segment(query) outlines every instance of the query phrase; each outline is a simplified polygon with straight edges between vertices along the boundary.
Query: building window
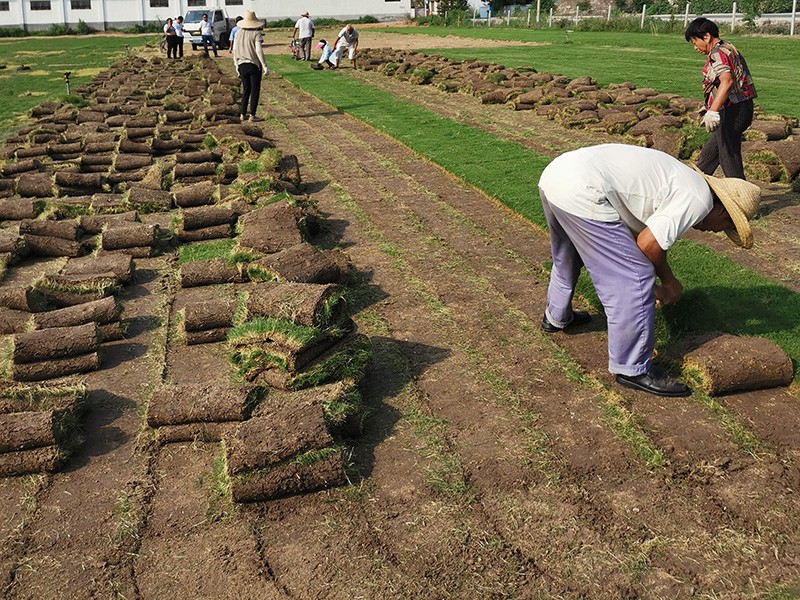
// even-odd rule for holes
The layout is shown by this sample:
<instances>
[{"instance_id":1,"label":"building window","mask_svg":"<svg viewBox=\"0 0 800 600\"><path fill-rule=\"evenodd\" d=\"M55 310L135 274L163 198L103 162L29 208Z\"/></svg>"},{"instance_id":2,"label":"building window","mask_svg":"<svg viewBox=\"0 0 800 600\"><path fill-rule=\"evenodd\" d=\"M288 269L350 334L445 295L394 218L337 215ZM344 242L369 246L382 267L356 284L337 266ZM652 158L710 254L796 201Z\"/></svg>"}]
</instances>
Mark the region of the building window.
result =
<instances>
[{"instance_id":1,"label":"building window","mask_svg":"<svg viewBox=\"0 0 800 600\"><path fill-rule=\"evenodd\" d=\"M87 10L91 9L91 0L71 0L71 10Z\"/></svg>"},{"instance_id":2,"label":"building window","mask_svg":"<svg viewBox=\"0 0 800 600\"><path fill-rule=\"evenodd\" d=\"M226 5L230 6L239 5L243 5L243 0L226 0Z\"/></svg>"},{"instance_id":3,"label":"building window","mask_svg":"<svg viewBox=\"0 0 800 600\"><path fill-rule=\"evenodd\" d=\"M31 11L47 11L51 10L51 4L50 0L30 0L30 7Z\"/></svg>"},{"instance_id":4,"label":"building window","mask_svg":"<svg viewBox=\"0 0 800 600\"><path fill-rule=\"evenodd\" d=\"M149 0L149 6L152 8L168 8L169 6L169 0Z\"/></svg>"},{"instance_id":5,"label":"building window","mask_svg":"<svg viewBox=\"0 0 800 600\"><path fill-rule=\"evenodd\" d=\"M187 6L192 7L205 7L206 5L206 0L188 0L187 5Z\"/></svg>"},{"instance_id":6,"label":"building window","mask_svg":"<svg viewBox=\"0 0 800 600\"><path fill-rule=\"evenodd\" d=\"M10 11L10 2L8 1L0 1L0 11Z\"/></svg>"}]
</instances>

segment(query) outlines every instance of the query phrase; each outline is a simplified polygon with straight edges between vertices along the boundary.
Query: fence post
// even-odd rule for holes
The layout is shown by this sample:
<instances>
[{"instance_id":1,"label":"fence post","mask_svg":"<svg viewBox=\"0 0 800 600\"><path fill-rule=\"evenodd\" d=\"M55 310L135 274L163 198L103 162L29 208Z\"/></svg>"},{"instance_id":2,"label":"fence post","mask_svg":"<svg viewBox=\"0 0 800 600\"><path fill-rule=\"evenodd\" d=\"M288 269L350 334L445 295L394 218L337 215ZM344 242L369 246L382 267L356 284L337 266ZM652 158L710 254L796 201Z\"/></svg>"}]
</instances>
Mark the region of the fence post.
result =
<instances>
[{"instance_id":1,"label":"fence post","mask_svg":"<svg viewBox=\"0 0 800 600\"><path fill-rule=\"evenodd\" d=\"M607 11L607 22L610 22L611 14L611 5L609 4Z\"/></svg>"},{"instance_id":2,"label":"fence post","mask_svg":"<svg viewBox=\"0 0 800 600\"><path fill-rule=\"evenodd\" d=\"M508 26L510 25L511 9L512 8L508 8L506 18L506 25Z\"/></svg>"},{"instance_id":3,"label":"fence post","mask_svg":"<svg viewBox=\"0 0 800 600\"><path fill-rule=\"evenodd\" d=\"M530 28L531 16L531 9L529 8L527 12L527 27Z\"/></svg>"},{"instance_id":4,"label":"fence post","mask_svg":"<svg viewBox=\"0 0 800 600\"><path fill-rule=\"evenodd\" d=\"M734 0L732 7L731 24L731 31L734 31L736 23L736 16L737 4Z\"/></svg>"},{"instance_id":5,"label":"fence post","mask_svg":"<svg viewBox=\"0 0 800 600\"><path fill-rule=\"evenodd\" d=\"M553 8L551 7L549 11L549 14L548 27L552 27L553 13Z\"/></svg>"},{"instance_id":6,"label":"fence post","mask_svg":"<svg viewBox=\"0 0 800 600\"><path fill-rule=\"evenodd\" d=\"M489 6L487 13L487 27L490 27L491 25L491 6Z\"/></svg>"},{"instance_id":7,"label":"fence post","mask_svg":"<svg viewBox=\"0 0 800 600\"><path fill-rule=\"evenodd\" d=\"M690 4L691 3L687 2L685 7L684 22L684 27L685 29L688 23L689 14Z\"/></svg>"},{"instance_id":8,"label":"fence post","mask_svg":"<svg viewBox=\"0 0 800 600\"><path fill-rule=\"evenodd\" d=\"M575 20L575 24L577 25L579 20L579 8L576 4Z\"/></svg>"},{"instance_id":9,"label":"fence post","mask_svg":"<svg viewBox=\"0 0 800 600\"><path fill-rule=\"evenodd\" d=\"M536 16L536 20L537 26L540 22L540 20L541 12L540 14L541 8L541 0L537 0Z\"/></svg>"},{"instance_id":10,"label":"fence post","mask_svg":"<svg viewBox=\"0 0 800 600\"><path fill-rule=\"evenodd\" d=\"M793 0L792 9L792 14L790 26L790 36L794 36L795 30L795 25L797 9L797 0Z\"/></svg>"},{"instance_id":11,"label":"fence post","mask_svg":"<svg viewBox=\"0 0 800 600\"><path fill-rule=\"evenodd\" d=\"M640 28L643 29L644 27L644 23L646 11L646 4L643 4L641 17Z\"/></svg>"}]
</instances>

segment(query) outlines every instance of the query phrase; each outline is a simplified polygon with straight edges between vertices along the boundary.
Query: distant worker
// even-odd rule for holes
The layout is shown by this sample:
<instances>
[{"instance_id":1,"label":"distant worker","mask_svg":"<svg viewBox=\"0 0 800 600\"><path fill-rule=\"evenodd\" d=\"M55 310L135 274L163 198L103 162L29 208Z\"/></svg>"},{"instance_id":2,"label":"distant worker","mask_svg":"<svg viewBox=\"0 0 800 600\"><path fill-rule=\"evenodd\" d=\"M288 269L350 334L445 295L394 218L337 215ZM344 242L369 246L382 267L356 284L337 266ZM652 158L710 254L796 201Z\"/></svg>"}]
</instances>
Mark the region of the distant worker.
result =
<instances>
[{"instance_id":1,"label":"distant worker","mask_svg":"<svg viewBox=\"0 0 800 600\"><path fill-rule=\"evenodd\" d=\"M347 24L339 33L334 44L335 52L335 57L334 64L339 68L345 47L348 49L348 56L354 69L356 68L356 55L359 39L359 35L357 31L351 24Z\"/></svg>"},{"instance_id":2,"label":"distant worker","mask_svg":"<svg viewBox=\"0 0 800 600\"><path fill-rule=\"evenodd\" d=\"M750 72L743 56L731 43L720 39L718 26L708 18L700 17L690 23L685 32L685 39L692 43L696 51L708 56L703 70L703 89L706 112L702 120L703 125L712 135L702 149L696 166L706 174L712 174L720 164L726 177L745 178L741 151L742 135L752 122L754 111L754 99L757 95Z\"/></svg>"},{"instance_id":3,"label":"distant worker","mask_svg":"<svg viewBox=\"0 0 800 600\"><path fill-rule=\"evenodd\" d=\"M749 249L753 242L749 221L757 213L761 191L758 186L738 178L718 178L700 173L668 154L654 149L621 144L605 144L571 151L558 156L544 170L539 181L539 195L549 229L553 263L541 329L553 334L591 321L590 313L573 310L572 301L580 271L585 266L606 314L608 330L608 368L620 385L661 396L677 397L691 394L688 387L651 365L655 340L655 309L657 300L665 305L674 304L681 297L683 288L668 264L667 253L677 239L690 228L715 232L724 231L735 244Z\"/></svg>"},{"instance_id":4,"label":"distant worker","mask_svg":"<svg viewBox=\"0 0 800 600\"><path fill-rule=\"evenodd\" d=\"M237 16L235 19L235 24L230 33L229 40L229 53L233 54L233 44L235 36L239 29L239 22L244 18L241 16Z\"/></svg>"},{"instance_id":5,"label":"distant worker","mask_svg":"<svg viewBox=\"0 0 800 600\"><path fill-rule=\"evenodd\" d=\"M184 21L183 17L178 15L173 26L175 29L177 41L177 45L178 55L180 58L184 58Z\"/></svg>"},{"instance_id":6,"label":"distant worker","mask_svg":"<svg viewBox=\"0 0 800 600\"><path fill-rule=\"evenodd\" d=\"M336 69L336 66L333 61L333 52L331 46L323 39L321 39L316 47L323 51L317 64L311 66L317 70L320 70L324 68Z\"/></svg>"},{"instance_id":7,"label":"distant worker","mask_svg":"<svg viewBox=\"0 0 800 600\"><path fill-rule=\"evenodd\" d=\"M258 21L254 12L249 10L245 12L245 16L239 23L239 30L234 38L233 59L243 86L240 108L240 122L247 118L251 121L257 120L256 113L259 100L262 75L269 76L269 69L265 61L262 45L263 43L262 32L264 21Z\"/></svg>"},{"instance_id":8,"label":"distant worker","mask_svg":"<svg viewBox=\"0 0 800 600\"><path fill-rule=\"evenodd\" d=\"M307 61L311 61L311 55L312 41L315 30L314 22L310 19L309 11L301 14L301 18L296 22L292 37L293 39L298 38L300 45L300 52L301 60Z\"/></svg>"},{"instance_id":9,"label":"distant worker","mask_svg":"<svg viewBox=\"0 0 800 600\"><path fill-rule=\"evenodd\" d=\"M216 42L214 38L214 30L213 25L209 22L207 14L203 14L200 26L201 35L205 56L209 58L208 45L210 43L215 57L218 57Z\"/></svg>"},{"instance_id":10,"label":"distant worker","mask_svg":"<svg viewBox=\"0 0 800 600\"><path fill-rule=\"evenodd\" d=\"M163 29L166 39L167 58L177 59L177 36L175 28L173 24L173 19L168 17Z\"/></svg>"}]
</instances>

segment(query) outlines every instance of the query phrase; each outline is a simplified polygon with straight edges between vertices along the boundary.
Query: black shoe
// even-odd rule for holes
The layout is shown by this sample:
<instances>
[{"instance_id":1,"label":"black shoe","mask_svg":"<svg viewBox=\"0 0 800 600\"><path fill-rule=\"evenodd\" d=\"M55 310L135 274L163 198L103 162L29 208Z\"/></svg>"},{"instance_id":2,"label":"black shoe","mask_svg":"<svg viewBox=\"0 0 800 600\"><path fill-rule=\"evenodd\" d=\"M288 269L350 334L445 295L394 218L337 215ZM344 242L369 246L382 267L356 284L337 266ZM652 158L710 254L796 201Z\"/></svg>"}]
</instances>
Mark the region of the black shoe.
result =
<instances>
[{"instance_id":1,"label":"black shoe","mask_svg":"<svg viewBox=\"0 0 800 600\"><path fill-rule=\"evenodd\" d=\"M643 391L649 393L660 396L671 397L686 397L691 395L691 389L687 386L677 381L667 374L660 372L658 369L651 367L647 373L636 376L616 375L616 381L622 386Z\"/></svg>"},{"instance_id":2,"label":"black shoe","mask_svg":"<svg viewBox=\"0 0 800 600\"><path fill-rule=\"evenodd\" d=\"M554 333L562 331L569 327L585 324L591 321L591 315L584 311L573 311L573 319L566 327L561 328L551 323L545 314L542 319L541 328L545 333Z\"/></svg>"}]
</instances>

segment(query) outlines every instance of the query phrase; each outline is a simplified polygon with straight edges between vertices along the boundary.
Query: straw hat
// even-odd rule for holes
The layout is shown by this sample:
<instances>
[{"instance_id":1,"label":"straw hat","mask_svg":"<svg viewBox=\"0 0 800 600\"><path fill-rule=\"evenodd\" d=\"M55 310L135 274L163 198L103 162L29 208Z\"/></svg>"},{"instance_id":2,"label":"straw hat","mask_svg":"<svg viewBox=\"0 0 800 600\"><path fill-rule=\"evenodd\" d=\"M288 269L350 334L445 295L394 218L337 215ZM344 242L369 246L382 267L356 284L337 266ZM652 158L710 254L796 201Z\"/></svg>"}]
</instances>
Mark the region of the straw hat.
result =
<instances>
[{"instance_id":1,"label":"straw hat","mask_svg":"<svg viewBox=\"0 0 800 600\"><path fill-rule=\"evenodd\" d=\"M308 17L310 16L308 11L301 13L301 16L304 17Z\"/></svg>"},{"instance_id":2,"label":"straw hat","mask_svg":"<svg viewBox=\"0 0 800 600\"><path fill-rule=\"evenodd\" d=\"M726 235L736 244L744 248L751 248L753 244L753 237L749 222L754 217L758 210L760 201L761 189L756 185L742 179L734 178L719 178L702 173L697 167L693 166L704 178L712 190L720 200L733 221L735 228L725 230Z\"/></svg>"},{"instance_id":3,"label":"straw hat","mask_svg":"<svg viewBox=\"0 0 800 600\"><path fill-rule=\"evenodd\" d=\"M243 29L259 29L264 27L265 23L262 21L258 21L254 11L247 10L243 19L239 23L239 27Z\"/></svg>"}]
</instances>

